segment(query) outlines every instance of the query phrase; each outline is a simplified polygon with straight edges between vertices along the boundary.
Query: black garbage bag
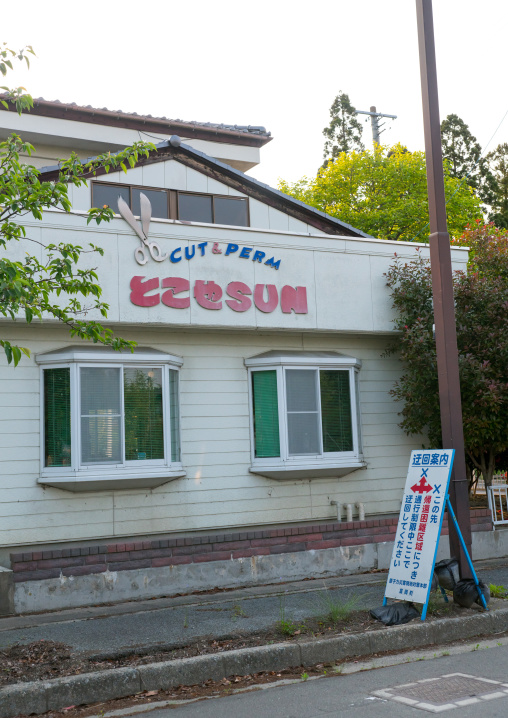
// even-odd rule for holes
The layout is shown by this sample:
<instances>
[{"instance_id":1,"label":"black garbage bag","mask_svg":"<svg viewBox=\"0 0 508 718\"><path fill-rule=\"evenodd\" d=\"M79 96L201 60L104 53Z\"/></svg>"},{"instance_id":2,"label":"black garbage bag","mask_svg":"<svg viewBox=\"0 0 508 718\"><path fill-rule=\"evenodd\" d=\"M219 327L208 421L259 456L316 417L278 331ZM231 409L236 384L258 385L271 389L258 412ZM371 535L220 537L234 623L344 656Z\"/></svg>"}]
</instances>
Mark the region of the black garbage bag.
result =
<instances>
[{"instance_id":1,"label":"black garbage bag","mask_svg":"<svg viewBox=\"0 0 508 718\"><path fill-rule=\"evenodd\" d=\"M458 581L453 590L453 597L455 602L461 606L469 608L476 602L481 606L483 606L481 599L480 593L473 579L464 579L459 581ZM479 580L479 587L485 598L487 605L490 600L490 589L483 581Z\"/></svg>"},{"instance_id":2,"label":"black garbage bag","mask_svg":"<svg viewBox=\"0 0 508 718\"><path fill-rule=\"evenodd\" d=\"M431 591L433 591L437 590L438 586L438 578L436 572L434 572L433 575L431 585Z\"/></svg>"},{"instance_id":3,"label":"black garbage bag","mask_svg":"<svg viewBox=\"0 0 508 718\"><path fill-rule=\"evenodd\" d=\"M408 602L400 602L373 609L369 612L373 618L382 622L387 626L398 625L407 623L416 617L420 617L419 613L412 603Z\"/></svg>"},{"instance_id":4,"label":"black garbage bag","mask_svg":"<svg viewBox=\"0 0 508 718\"><path fill-rule=\"evenodd\" d=\"M459 565L457 558L449 558L451 559L446 559L439 562L435 565L435 572L437 575L439 585L446 590L452 591L459 580L460 580Z\"/></svg>"}]
</instances>

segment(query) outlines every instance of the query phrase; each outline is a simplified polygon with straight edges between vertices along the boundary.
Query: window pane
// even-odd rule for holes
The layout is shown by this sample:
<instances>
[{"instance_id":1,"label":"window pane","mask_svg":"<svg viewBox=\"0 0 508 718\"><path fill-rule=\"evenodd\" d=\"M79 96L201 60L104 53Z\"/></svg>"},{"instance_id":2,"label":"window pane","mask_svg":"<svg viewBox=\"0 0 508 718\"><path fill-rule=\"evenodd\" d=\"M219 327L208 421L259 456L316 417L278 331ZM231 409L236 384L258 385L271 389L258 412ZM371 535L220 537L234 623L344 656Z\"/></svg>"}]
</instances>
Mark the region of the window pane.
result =
<instances>
[{"instance_id":1,"label":"window pane","mask_svg":"<svg viewBox=\"0 0 508 718\"><path fill-rule=\"evenodd\" d=\"M180 433L179 410L178 372L170 369L169 374L170 413L171 433L171 462L181 462L180 451Z\"/></svg>"},{"instance_id":2,"label":"window pane","mask_svg":"<svg viewBox=\"0 0 508 718\"><path fill-rule=\"evenodd\" d=\"M319 431L319 416L317 412L303 412L301 413L288 413L288 452L290 456L299 455L321 455Z\"/></svg>"},{"instance_id":3,"label":"window pane","mask_svg":"<svg viewBox=\"0 0 508 718\"><path fill-rule=\"evenodd\" d=\"M118 197L121 196L130 207L130 190L129 186L108 184L105 183L99 184L94 183L92 201L94 207L102 207L105 205L109 206L116 213L118 213Z\"/></svg>"},{"instance_id":4,"label":"window pane","mask_svg":"<svg viewBox=\"0 0 508 718\"><path fill-rule=\"evenodd\" d=\"M323 452L332 452L353 451L353 438L351 414L350 385L349 372L342 370L321 370L320 375L321 407L322 418L323 446Z\"/></svg>"},{"instance_id":5,"label":"window pane","mask_svg":"<svg viewBox=\"0 0 508 718\"><path fill-rule=\"evenodd\" d=\"M253 408L254 420L255 456L259 458L272 457L280 457L280 451L277 382L277 377L275 369L268 371L257 371L252 373Z\"/></svg>"},{"instance_id":6,"label":"window pane","mask_svg":"<svg viewBox=\"0 0 508 718\"><path fill-rule=\"evenodd\" d=\"M286 371L286 397L288 417L288 451L289 455L321 454L317 392L317 370L304 370L292 369Z\"/></svg>"},{"instance_id":7,"label":"window pane","mask_svg":"<svg viewBox=\"0 0 508 718\"><path fill-rule=\"evenodd\" d=\"M164 459L163 419L162 396L162 370L158 368L124 368L125 453L125 460L147 460Z\"/></svg>"},{"instance_id":8,"label":"window pane","mask_svg":"<svg viewBox=\"0 0 508 718\"><path fill-rule=\"evenodd\" d=\"M212 197L203 195L178 193L178 218L184 221L188 221L208 223L212 223Z\"/></svg>"},{"instance_id":9,"label":"window pane","mask_svg":"<svg viewBox=\"0 0 508 718\"><path fill-rule=\"evenodd\" d=\"M247 207L247 200L243 199L216 197L214 199L214 223L219 224L241 226L248 226Z\"/></svg>"},{"instance_id":10,"label":"window pane","mask_svg":"<svg viewBox=\"0 0 508 718\"><path fill-rule=\"evenodd\" d=\"M134 215L139 216L140 214L140 194L141 192L147 196L151 204L153 217L162 218L168 218L168 196L166 191L162 190L152 190L136 188L132 188L132 211Z\"/></svg>"},{"instance_id":11,"label":"window pane","mask_svg":"<svg viewBox=\"0 0 508 718\"><path fill-rule=\"evenodd\" d=\"M112 462L119 463L123 462L121 447L121 427L120 368L92 367L84 367L80 369L81 397L81 451L83 464Z\"/></svg>"},{"instance_id":12,"label":"window pane","mask_svg":"<svg viewBox=\"0 0 508 718\"><path fill-rule=\"evenodd\" d=\"M302 370L292 369L286 371L287 411L318 411L317 399L316 370Z\"/></svg>"},{"instance_id":13,"label":"window pane","mask_svg":"<svg viewBox=\"0 0 508 718\"><path fill-rule=\"evenodd\" d=\"M70 369L66 368L44 369L44 420L45 442L45 466L52 467L71 466L71 424L70 401Z\"/></svg>"}]
</instances>

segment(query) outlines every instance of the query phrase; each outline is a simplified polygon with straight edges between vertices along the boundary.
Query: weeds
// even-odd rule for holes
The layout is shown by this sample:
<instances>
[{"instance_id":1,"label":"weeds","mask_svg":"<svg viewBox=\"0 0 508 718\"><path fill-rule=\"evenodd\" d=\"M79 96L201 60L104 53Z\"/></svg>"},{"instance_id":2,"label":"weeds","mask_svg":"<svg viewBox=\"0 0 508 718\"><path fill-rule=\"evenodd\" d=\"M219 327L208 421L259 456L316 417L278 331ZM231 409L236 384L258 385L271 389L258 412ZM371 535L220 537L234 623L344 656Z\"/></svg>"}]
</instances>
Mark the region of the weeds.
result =
<instances>
[{"instance_id":1,"label":"weeds","mask_svg":"<svg viewBox=\"0 0 508 718\"><path fill-rule=\"evenodd\" d=\"M184 628L188 628L188 620L187 613L185 613L184 617L184 621L183 626Z\"/></svg>"},{"instance_id":2,"label":"weeds","mask_svg":"<svg viewBox=\"0 0 508 718\"><path fill-rule=\"evenodd\" d=\"M317 614L319 618L334 625L349 618L351 614L359 609L363 596L354 594L345 599L336 597L333 594L326 586L324 590L316 594L317 608Z\"/></svg>"},{"instance_id":3,"label":"weeds","mask_svg":"<svg viewBox=\"0 0 508 718\"><path fill-rule=\"evenodd\" d=\"M232 611L232 616L233 620L237 620L239 618L244 618L248 616L239 603L236 604L234 604Z\"/></svg>"},{"instance_id":4,"label":"weeds","mask_svg":"<svg viewBox=\"0 0 508 718\"><path fill-rule=\"evenodd\" d=\"M301 680L303 681L307 681L309 677L308 673L305 672L301 674Z\"/></svg>"},{"instance_id":5,"label":"weeds","mask_svg":"<svg viewBox=\"0 0 508 718\"><path fill-rule=\"evenodd\" d=\"M502 598L500 599L508 598L508 591L504 585L499 585L489 584L490 593L493 598Z\"/></svg>"},{"instance_id":6,"label":"weeds","mask_svg":"<svg viewBox=\"0 0 508 718\"><path fill-rule=\"evenodd\" d=\"M286 618L286 609L285 605L286 597L286 593L279 595L279 620L276 624L279 630L283 635L292 637L295 635L300 633L303 626L299 626L291 620Z\"/></svg>"}]
</instances>

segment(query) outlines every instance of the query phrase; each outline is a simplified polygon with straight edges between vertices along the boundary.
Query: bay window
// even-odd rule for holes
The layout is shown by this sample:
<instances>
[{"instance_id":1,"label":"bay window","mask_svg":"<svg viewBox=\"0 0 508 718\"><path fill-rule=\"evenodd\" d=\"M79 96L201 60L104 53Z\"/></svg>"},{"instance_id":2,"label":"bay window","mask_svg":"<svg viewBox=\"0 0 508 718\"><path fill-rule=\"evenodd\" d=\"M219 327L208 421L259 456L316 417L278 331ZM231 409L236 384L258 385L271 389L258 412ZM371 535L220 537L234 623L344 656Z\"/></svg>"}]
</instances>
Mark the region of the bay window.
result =
<instances>
[{"instance_id":1,"label":"bay window","mask_svg":"<svg viewBox=\"0 0 508 718\"><path fill-rule=\"evenodd\" d=\"M85 347L52 352L37 356L37 362L41 365L43 394L41 422L43 427L41 483L76 491L97 489L153 487L183 475L180 454L178 371L183 361L177 357L149 349L136 349L134 354L112 352L106 348Z\"/></svg>"},{"instance_id":2,"label":"bay window","mask_svg":"<svg viewBox=\"0 0 508 718\"><path fill-rule=\"evenodd\" d=\"M361 364L357 359L346 357L334 352L295 352L270 352L245 360L250 376L252 459L251 472L272 478L308 478L324 476L342 476L364 466L360 448L358 393L358 374Z\"/></svg>"}]
</instances>

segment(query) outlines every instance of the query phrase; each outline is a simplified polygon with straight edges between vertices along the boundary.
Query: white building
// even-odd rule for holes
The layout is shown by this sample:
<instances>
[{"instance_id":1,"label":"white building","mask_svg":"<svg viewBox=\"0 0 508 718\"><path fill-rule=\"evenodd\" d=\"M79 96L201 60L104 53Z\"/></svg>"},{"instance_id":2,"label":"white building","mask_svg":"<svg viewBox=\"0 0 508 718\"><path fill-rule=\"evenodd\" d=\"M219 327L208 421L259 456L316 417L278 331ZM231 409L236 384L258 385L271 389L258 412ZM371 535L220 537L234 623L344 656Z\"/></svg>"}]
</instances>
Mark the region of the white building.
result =
<instances>
[{"instance_id":1,"label":"white building","mask_svg":"<svg viewBox=\"0 0 508 718\"><path fill-rule=\"evenodd\" d=\"M157 142L157 151L127 171L99 175L85 187L70 189L74 213L46 211L42 221L23 218L29 238L44 244L52 242L93 243L104 248L103 258L91 257L110 308L107 322L119 336L137 342L135 353L115 351L71 339L67 330L53 321L31 324L3 320L1 334L33 351L16 369L0 359L0 560L4 610L26 611L259 582L380 566L388 561L410 451L416 444L398 428L398 407L388 394L401 370L397 358L382 356L393 332L391 301L384 275L395 255L409 259L427 246L378 240L279 193L242 173L258 163L260 147L271 139L264 129L180 122L40 101L30 114L0 111L1 137L14 130L37 146L35 160L47 180L55 177L55 160L73 149L81 156L119 149L141 138ZM89 207L108 204L116 209L119 195L137 218L130 224L121 216L99 226L85 223ZM142 193L151 201L148 239L143 241L140 207ZM40 251L38 244L8 248L19 257ZM452 248L454 267L465 267L467 251ZM348 503L355 520L345 522ZM490 528L486 515L477 526Z\"/></svg>"}]
</instances>

